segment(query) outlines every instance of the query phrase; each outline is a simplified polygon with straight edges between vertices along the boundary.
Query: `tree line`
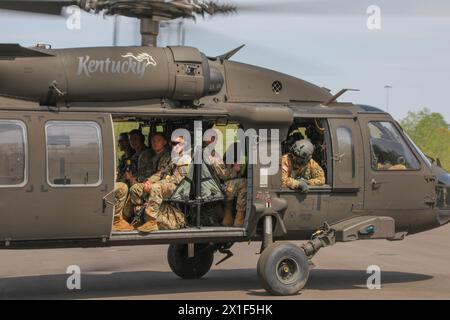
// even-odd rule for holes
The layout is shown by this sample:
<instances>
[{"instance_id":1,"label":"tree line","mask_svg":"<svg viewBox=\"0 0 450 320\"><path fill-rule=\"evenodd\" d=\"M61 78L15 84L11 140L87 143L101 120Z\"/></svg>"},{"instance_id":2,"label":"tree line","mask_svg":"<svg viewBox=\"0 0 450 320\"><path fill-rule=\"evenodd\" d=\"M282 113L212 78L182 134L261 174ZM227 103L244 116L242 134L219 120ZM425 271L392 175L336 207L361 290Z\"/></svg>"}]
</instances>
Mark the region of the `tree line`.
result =
<instances>
[{"instance_id":1,"label":"tree line","mask_svg":"<svg viewBox=\"0 0 450 320\"><path fill-rule=\"evenodd\" d=\"M400 121L401 126L408 135L423 152L428 156L436 160L439 160L443 168L450 172L450 127L443 116L439 113L431 112L427 107L417 112L408 112L408 115Z\"/></svg>"}]
</instances>

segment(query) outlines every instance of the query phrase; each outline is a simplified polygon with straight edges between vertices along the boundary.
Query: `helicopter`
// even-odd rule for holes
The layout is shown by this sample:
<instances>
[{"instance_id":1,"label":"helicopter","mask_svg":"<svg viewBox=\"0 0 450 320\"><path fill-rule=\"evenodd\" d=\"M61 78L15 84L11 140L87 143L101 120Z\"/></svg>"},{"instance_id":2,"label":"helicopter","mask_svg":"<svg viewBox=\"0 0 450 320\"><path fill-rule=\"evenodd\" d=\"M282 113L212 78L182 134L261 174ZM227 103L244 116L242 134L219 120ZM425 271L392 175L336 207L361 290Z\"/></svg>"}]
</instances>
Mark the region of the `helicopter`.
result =
<instances>
[{"instance_id":1,"label":"helicopter","mask_svg":"<svg viewBox=\"0 0 450 320\"><path fill-rule=\"evenodd\" d=\"M142 46L53 49L45 44L26 48L16 44L0 44L0 249L29 249L168 244L168 263L173 272L182 278L201 278L211 269L216 251L225 255L219 263L234 256L231 250L233 243L255 241L262 242L257 272L263 288L275 295L294 295L306 286L313 257L324 247L332 247L335 243L375 239L403 240L406 236L440 227L450 221L450 175L421 151L389 114L376 107L337 101L349 88L332 95L327 89L285 74L230 60L242 47L212 58L193 47L181 46L157 47L160 22L181 18L194 19L198 16L239 13L239 5L217 3L210 1L149 1L127 0L21 1L0 1L0 9L46 14L60 14L64 7L75 6L89 13L132 17L140 20ZM324 170L326 181L325 185L310 187L308 194L282 187L280 170L265 176L267 163L257 161L246 166L247 192L244 226L232 227L204 223L205 216L220 205L221 197L210 199L203 196L202 162L193 164L188 197L177 203L191 219L186 227L175 230L161 230L145 234L113 231L115 171L117 154L114 129L115 123L135 123L151 132L162 126L167 131L183 127L195 132L195 123L218 128L232 124L245 130L278 130L278 135L256 136L256 143L284 154L297 139L307 138L317 146L314 157ZM241 142L248 155L251 142L244 137ZM301 246L296 245L291 241L305 241ZM193 150L200 153L202 143Z\"/></svg>"}]
</instances>

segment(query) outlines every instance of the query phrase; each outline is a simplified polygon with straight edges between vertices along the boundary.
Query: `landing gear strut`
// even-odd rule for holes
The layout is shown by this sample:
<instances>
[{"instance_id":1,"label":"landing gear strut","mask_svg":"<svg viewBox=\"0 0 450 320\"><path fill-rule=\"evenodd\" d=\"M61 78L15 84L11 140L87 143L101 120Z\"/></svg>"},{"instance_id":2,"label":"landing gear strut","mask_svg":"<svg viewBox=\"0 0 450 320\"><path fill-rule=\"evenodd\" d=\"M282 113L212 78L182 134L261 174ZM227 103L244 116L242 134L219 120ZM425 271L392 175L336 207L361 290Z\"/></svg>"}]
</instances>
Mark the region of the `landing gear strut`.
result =
<instances>
[{"instance_id":1,"label":"landing gear strut","mask_svg":"<svg viewBox=\"0 0 450 320\"><path fill-rule=\"evenodd\" d=\"M263 240L261 244L260 252L258 253L262 254L263 251L267 248L274 243L273 238L273 220L272 222L273 217L269 215L268 215L264 217L263 232Z\"/></svg>"}]
</instances>

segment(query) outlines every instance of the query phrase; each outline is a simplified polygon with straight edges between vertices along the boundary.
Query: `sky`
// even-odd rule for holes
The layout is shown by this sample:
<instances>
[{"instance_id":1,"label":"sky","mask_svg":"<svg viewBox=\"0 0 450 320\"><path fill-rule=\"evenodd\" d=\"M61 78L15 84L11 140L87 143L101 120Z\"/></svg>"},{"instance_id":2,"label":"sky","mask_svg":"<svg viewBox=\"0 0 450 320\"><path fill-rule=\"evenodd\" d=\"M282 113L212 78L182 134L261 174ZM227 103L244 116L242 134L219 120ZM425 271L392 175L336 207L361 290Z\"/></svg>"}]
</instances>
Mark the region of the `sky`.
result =
<instances>
[{"instance_id":1,"label":"sky","mask_svg":"<svg viewBox=\"0 0 450 320\"><path fill-rule=\"evenodd\" d=\"M450 1L438 0L423 1L413 0L359 0L289 1L279 0L276 8L273 2L262 0L245 0L246 4L258 4L261 11L255 13L243 12L235 15L186 21L186 44L197 47L208 56L219 55L245 43L245 48L234 56L233 60L257 65L280 71L328 88L334 93L343 88L359 89L359 92L349 92L338 100L372 105L388 111L398 120L404 118L409 111L417 111L425 107L440 113L450 122L450 109L448 105L450 98ZM112 44L113 18L82 13L81 28L77 30L68 30L65 18L45 15L33 15L0 10L0 43L18 43L24 46L30 46L39 43L49 43L54 48L108 46ZM128 18L120 18L119 45L136 45L139 41L137 20ZM160 45L177 44L178 40L174 32L163 29L160 38ZM368 15L367 10L370 5L376 5L380 12L379 16L372 11ZM369 29L367 25L368 20L376 25L380 29ZM391 85L388 103L386 85Z\"/></svg>"}]
</instances>

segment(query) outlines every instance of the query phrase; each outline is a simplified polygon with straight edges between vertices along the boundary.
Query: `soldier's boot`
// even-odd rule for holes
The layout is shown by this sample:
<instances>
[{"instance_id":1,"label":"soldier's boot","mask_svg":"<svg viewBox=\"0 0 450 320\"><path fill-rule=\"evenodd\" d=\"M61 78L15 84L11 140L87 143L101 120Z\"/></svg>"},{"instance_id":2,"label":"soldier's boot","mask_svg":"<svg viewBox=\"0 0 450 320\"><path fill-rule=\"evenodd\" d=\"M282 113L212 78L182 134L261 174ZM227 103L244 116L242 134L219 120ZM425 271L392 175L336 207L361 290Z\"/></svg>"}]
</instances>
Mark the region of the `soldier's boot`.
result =
<instances>
[{"instance_id":1,"label":"soldier's boot","mask_svg":"<svg viewBox=\"0 0 450 320\"><path fill-rule=\"evenodd\" d=\"M121 232L134 231L134 227L130 224L121 216L117 218L116 217L113 224L112 231L115 232Z\"/></svg>"},{"instance_id":2,"label":"soldier's boot","mask_svg":"<svg viewBox=\"0 0 450 320\"><path fill-rule=\"evenodd\" d=\"M244 224L245 216L245 212L243 211L238 211L234 220L234 227L242 227Z\"/></svg>"},{"instance_id":3,"label":"soldier's boot","mask_svg":"<svg viewBox=\"0 0 450 320\"><path fill-rule=\"evenodd\" d=\"M156 219L146 217L146 221L144 224L137 228L138 231L144 233L150 233L159 230Z\"/></svg>"},{"instance_id":4,"label":"soldier's boot","mask_svg":"<svg viewBox=\"0 0 450 320\"><path fill-rule=\"evenodd\" d=\"M234 217L233 216L233 209L232 202L226 202L224 208L224 216L222 221L222 225L224 226L231 227L233 224Z\"/></svg>"}]
</instances>

